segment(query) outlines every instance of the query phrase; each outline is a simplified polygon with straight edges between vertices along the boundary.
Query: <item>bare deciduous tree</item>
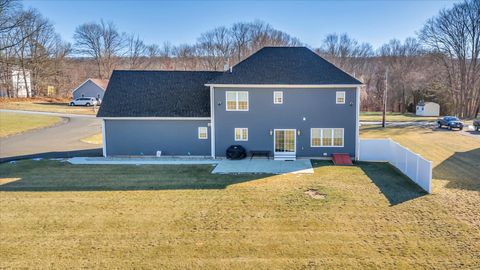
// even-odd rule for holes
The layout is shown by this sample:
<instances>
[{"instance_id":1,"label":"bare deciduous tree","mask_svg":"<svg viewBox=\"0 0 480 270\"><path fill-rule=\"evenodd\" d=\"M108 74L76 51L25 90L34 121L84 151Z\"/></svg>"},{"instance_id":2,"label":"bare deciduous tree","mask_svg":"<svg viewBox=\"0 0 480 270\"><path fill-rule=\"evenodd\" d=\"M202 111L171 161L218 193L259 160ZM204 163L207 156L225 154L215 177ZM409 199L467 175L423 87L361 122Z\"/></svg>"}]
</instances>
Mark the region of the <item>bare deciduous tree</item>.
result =
<instances>
[{"instance_id":1,"label":"bare deciduous tree","mask_svg":"<svg viewBox=\"0 0 480 270\"><path fill-rule=\"evenodd\" d=\"M439 15L429 20L420 33L420 38L429 49L433 50L435 58L443 65L444 81L446 85L451 99L456 109L456 114L462 117L473 117L477 115L480 107L480 64L479 60L480 48L480 0L470 0L458 4L454 4L453 8L442 10Z\"/></svg>"},{"instance_id":2,"label":"bare deciduous tree","mask_svg":"<svg viewBox=\"0 0 480 270\"><path fill-rule=\"evenodd\" d=\"M116 27L112 22L106 23L102 21L99 23L85 23L76 28L74 36L76 51L78 54L89 56L93 58L97 64L97 73L99 78L109 78L111 71L115 68L117 58L124 47L124 42L125 40L123 35L119 33Z\"/></svg>"}]
</instances>

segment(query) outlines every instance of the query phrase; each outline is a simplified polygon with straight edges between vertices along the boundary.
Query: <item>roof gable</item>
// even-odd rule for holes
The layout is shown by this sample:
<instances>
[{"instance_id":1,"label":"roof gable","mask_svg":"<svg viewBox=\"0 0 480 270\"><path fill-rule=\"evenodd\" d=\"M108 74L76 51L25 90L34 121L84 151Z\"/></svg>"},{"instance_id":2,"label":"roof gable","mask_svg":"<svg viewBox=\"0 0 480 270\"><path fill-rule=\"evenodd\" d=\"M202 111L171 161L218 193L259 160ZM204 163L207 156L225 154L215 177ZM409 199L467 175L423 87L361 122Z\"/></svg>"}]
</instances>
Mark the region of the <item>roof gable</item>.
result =
<instances>
[{"instance_id":1,"label":"roof gable","mask_svg":"<svg viewBox=\"0 0 480 270\"><path fill-rule=\"evenodd\" d=\"M228 71L208 82L208 84L267 84L290 85L320 85L349 84L356 85L361 84L361 82L318 55L306 47L264 47L232 68L232 72Z\"/></svg>"},{"instance_id":2,"label":"roof gable","mask_svg":"<svg viewBox=\"0 0 480 270\"><path fill-rule=\"evenodd\" d=\"M205 86L206 82L212 79L220 73L218 72L194 71L121 71L117 70L112 73L110 81L101 106L97 115L99 117L210 117L210 95L209 88Z\"/></svg>"},{"instance_id":3,"label":"roof gable","mask_svg":"<svg viewBox=\"0 0 480 270\"><path fill-rule=\"evenodd\" d=\"M109 81L108 80L98 79L89 78L82 83L76 88L71 92L73 93L78 90L82 88L83 86L89 82L93 83L95 85L101 89L101 90L105 91L107 87Z\"/></svg>"}]
</instances>

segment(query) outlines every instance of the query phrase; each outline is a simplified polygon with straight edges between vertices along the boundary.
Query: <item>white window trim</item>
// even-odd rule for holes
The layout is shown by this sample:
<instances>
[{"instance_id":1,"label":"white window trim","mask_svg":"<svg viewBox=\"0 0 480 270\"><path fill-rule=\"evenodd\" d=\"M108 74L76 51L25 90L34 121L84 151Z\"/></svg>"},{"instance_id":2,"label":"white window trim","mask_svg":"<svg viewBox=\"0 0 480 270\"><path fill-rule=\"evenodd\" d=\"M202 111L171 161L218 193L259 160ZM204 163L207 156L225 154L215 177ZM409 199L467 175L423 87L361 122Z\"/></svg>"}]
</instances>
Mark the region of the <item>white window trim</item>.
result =
<instances>
[{"instance_id":1,"label":"white window trim","mask_svg":"<svg viewBox=\"0 0 480 270\"><path fill-rule=\"evenodd\" d=\"M345 104L346 100L346 92L344 91L336 91L336 104ZM343 102L339 102L338 100L339 96L339 94L342 94L343 96Z\"/></svg>"},{"instance_id":2,"label":"white window trim","mask_svg":"<svg viewBox=\"0 0 480 270\"><path fill-rule=\"evenodd\" d=\"M226 111L249 111L249 92L247 91L226 91L225 94L225 105ZM246 93L247 101L247 108L245 109L239 109L239 93ZM228 98L227 98L229 93L235 93L235 95L236 109L229 109L228 106Z\"/></svg>"},{"instance_id":3,"label":"white window trim","mask_svg":"<svg viewBox=\"0 0 480 270\"><path fill-rule=\"evenodd\" d=\"M344 128L310 128L310 147L315 148L325 147L332 148L339 148L344 147L344 143L345 135ZM323 143L323 129L332 129L332 135L331 140L332 138L332 145L334 141L334 129L341 129L342 131L342 145L340 146L330 145L324 146ZM314 146L312 143L313 133L313 129L320 129L320 145L318 146Z\"/></svg>"},{"instance_id":4,"label":"white window trim","mask_svg":"<svg viewBox=\"0 0 480 270\"><path fill-rule=\"evenodd\" d=\"M283 91L274 91L273 94L273 103L276 104L283 104L284 99L283 96ZM280 94L281 98L281 102L277 102L276 99L276 94Z\"/></svg>"},{"instance_id":5,"label":"white window trim","mask_svg":"<svg viewBox=\"0 0 480 270\"><path fill-rule=\"evenodd\" d=\"M234 140L237 141L248 141L248 128L235 128L234 131ZM240 139L237 139L236 136L237 130L240 130ZM244 135L244 131L246 131L246 139L242 139L243 135Z\"/></svg>"},{"instance_id":6,"label":"white window trim","mask_svg":"<svg viewBox=\"0 0 480 270\"><path fill-rule=\"evenodd\" d=\"M204 140L208 139L208 127L198 127L198 139ZM203 129L205 129L205 137L201 137L201 133L204 133L200 131Z\"/></svg>"}]
</instances>

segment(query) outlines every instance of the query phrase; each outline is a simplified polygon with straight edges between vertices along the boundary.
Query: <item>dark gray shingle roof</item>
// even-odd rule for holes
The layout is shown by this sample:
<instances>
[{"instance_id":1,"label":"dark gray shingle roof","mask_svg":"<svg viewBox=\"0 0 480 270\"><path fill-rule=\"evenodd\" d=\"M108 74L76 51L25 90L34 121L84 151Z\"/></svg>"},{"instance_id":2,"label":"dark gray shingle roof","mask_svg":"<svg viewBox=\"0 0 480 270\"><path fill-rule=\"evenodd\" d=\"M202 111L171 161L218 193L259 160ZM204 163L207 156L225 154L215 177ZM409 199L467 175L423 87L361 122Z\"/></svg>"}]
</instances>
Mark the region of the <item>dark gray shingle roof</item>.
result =
<instances>
[{"instance_id":1,"label":"dark gray shingle roof","mask_svg":"<svg viewBox=\"0 0 480 270\"><path fill-rule=\"evenodd\" d=\"M97 117L210 117L210 97L209 88L204 85L221 73L219 72L197 71L140 71L116 70L112 74L99 111Z\"/></svg>"},{"instance_id":2,"label":"dark gray shingle roof","mask_svg":"<svg viewBox=\"0 0 480 270\"><path fill-rule=\"evenodd\" d=\"M225 72L207 83L211 84L285 84L308 85L343 84L361 84L361 82L335 66L306 47L264 47L240 63L233 67L232 72Z\"/></svg>"}]
</instances>

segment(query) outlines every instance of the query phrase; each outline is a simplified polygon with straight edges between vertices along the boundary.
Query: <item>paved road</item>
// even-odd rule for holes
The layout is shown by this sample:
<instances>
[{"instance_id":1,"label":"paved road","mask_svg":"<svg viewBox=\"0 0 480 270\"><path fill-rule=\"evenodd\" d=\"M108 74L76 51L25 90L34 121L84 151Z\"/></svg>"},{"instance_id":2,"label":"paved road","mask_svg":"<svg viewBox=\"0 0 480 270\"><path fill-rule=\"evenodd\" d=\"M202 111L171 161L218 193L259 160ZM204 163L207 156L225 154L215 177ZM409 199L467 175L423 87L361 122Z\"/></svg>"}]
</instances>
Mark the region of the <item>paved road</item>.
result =
<instances>
[{"instance_id":1,"label":"paved road","mask_svg":"<svg viewBox=\"0 0 480 270\"><path fill-rule=\"evenodd\" d=\"M102 152L101 146L81 142L80 139L97 134L101 132L101 121L93 116L83 115L70 115L53 113L35 112L20 112L24 113L61 116L64 120L63 123L53 127L35 130L5 138L0 140L0 162L19 159L40 157L45 158L53 158L83 156L100 156ZM0 111L4 111L19 112L21 111L4 110Z\"/></svg>"},{"instance_id":2,"label":"paved road","mask_svg":"<svg viewBox=\"0 0 480 270\"><path fill-rule=\"evenodd\" d=\"M461 131L454 130L454 131L449 130L445 128L436 128L437 124L435 122L421 121L413 121L409 122L386 122L386 125L392 127L414 126L419 126L432 128L433 131L442 132L458 132L459 134L475 138L480 138L480 131L474 131L472 127L467 126ZM383 122L360 122L362 126L363 125L376 125L380 126Z\"/></svg>"}]
</instances>

